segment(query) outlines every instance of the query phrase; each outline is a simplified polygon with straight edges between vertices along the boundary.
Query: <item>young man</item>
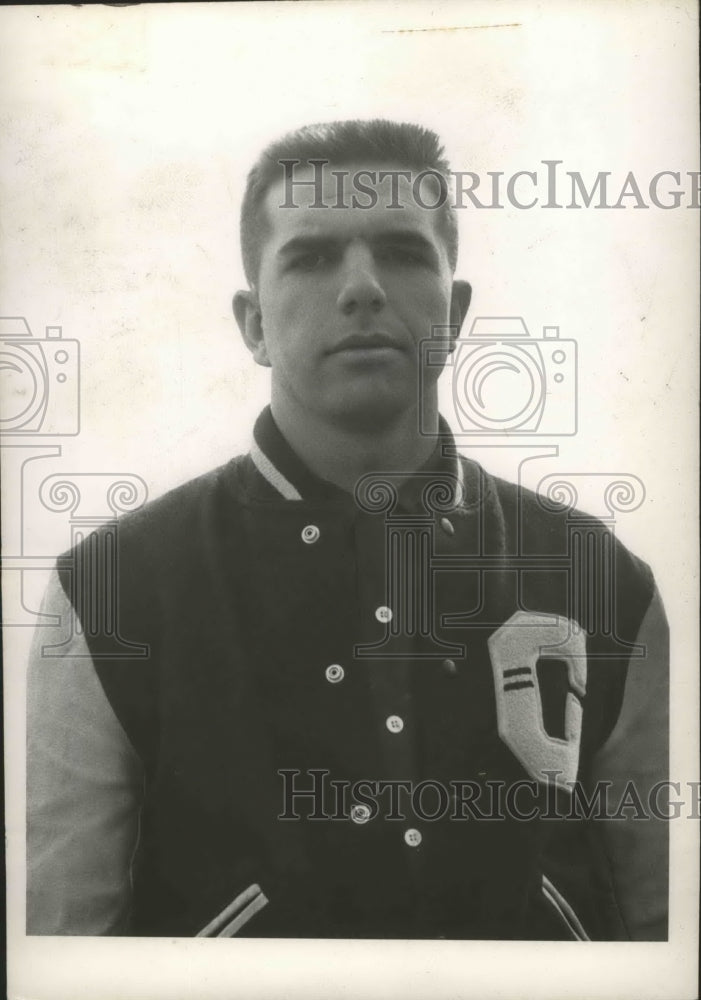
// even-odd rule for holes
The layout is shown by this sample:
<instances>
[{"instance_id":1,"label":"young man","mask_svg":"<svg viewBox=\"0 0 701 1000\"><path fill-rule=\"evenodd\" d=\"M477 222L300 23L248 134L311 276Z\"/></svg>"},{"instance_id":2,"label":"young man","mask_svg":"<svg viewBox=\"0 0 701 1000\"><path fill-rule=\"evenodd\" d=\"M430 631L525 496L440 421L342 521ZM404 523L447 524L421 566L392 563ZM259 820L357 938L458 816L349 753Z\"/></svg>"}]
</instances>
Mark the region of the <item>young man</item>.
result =
<instances>
[{"instance_id":1,"label":"young man","mask_svg":"<svg viewBox=\"0 0 701 1000\"><path fill-rule=\"evenodd\" d=\"M470 286L454 279L458 229L446 193L447 164L435 134L414 125L376 121L331 123L302 129L267 148L249 176L242 212L242 251L249 289L234 296L235 317L255 361L272 369L272 401L257 421L251 451L92 535L60 560L43 608L62 624L36 633L29 679L28 933L313 937L613 939L666 937L666 830L663 820L634 818L667 776L666 625L650 571L619 544L599 522L496 479L458 453L437 406L437 377L468 309ZM98 605L116 587L115 618L105 626ZM634 804L613 818L624 790ZM578 585L602 606L594 615Z\"/></svg>"}]
</instances>

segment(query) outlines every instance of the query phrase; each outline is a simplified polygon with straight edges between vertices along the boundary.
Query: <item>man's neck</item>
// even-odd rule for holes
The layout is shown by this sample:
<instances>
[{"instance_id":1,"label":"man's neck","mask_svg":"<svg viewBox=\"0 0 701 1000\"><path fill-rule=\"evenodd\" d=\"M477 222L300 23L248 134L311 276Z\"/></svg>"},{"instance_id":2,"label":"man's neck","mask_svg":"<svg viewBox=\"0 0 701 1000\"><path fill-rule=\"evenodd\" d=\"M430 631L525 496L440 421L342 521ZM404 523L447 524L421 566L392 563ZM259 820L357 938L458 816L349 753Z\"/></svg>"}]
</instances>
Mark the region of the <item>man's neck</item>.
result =
<instances>
[{"instance_id":1,"label":"man's neck","mask_svg":"<svg viewBox=\"0 0 701 1000\"><path fill-rule=\"evenodd\" d=\"M296 406L294 402L273 393L271 408L277 426L295 452L314 474L349 492L353 491L357 482L363 475L373 472L414 472L427 462L437 445L434 434L419 433L419 415L415 408L369 427L355 424L351 421L330 421L320 415ZM422 425L438 429L437 404L422 415Z\"/></svg>"}]
</instances>

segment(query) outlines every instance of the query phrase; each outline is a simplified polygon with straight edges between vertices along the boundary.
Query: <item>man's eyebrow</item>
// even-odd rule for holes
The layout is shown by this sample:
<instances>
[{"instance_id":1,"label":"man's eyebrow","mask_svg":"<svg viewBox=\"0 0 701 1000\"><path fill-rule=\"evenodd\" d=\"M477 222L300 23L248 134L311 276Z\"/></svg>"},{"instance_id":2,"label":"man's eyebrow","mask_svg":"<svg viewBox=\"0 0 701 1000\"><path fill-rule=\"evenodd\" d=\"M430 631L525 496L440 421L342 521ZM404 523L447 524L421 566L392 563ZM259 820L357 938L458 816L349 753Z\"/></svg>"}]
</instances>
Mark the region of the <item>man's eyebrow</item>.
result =
<instances>
[{"instance_id":1,"label":"man's eyebrow","mask_svg":"<svg viewBox=\"0 0 701 1000\"><path fill-rule=\"evenodd\" d=\"M292 238L284 243L277 251L278 255L294 253L300 251L305 252L313 250L328 249L336 248L343 242L337 238L331 236L315 235L300 235Z\"/></svg>"},{"instance_id":2,"label":"man's eyebrow","mask_svg":"<svg viewBox=\"0 0 701 1000\"><path fill-rule=\"evenodd\" d=\"M390 228L361 237L371 245L375 245L390 242L412 247L436 255L436 248L433 242L417 230L398 228ZM337 236L317 234L317 235L306 234L293 237L284 243L276 252L280 255L285 255L300 252L337 249L346 243L357 237L351 236L341 238Z\"/></svg>"},{"instance_id":3,"label":"man's eyebrow","mask_svg":"<svg viewBox=\"0 0 701 1000\"><path fill-rule=\"evenodd\" d=\"M420 232L416 230L409 229L391 228L392 229L383 230L371 237L369 242L376 243L389 242L398 243L436 253L434 243Z\"/></svg>"}]
</instances>

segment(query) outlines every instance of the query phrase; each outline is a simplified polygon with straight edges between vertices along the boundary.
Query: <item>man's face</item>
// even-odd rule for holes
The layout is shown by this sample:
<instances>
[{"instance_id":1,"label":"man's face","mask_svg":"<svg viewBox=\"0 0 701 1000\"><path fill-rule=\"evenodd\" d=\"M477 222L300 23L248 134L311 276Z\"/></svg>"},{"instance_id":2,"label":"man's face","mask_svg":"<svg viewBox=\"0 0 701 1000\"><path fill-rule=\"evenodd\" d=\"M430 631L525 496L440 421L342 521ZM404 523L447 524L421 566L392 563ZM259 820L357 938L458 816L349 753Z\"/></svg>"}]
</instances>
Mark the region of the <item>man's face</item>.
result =
<instances>
[{"instance_id":1,"label":"man's face","mask_svg":"<svg viewBox=\"0 0 701 1000\"><path fill-rule=\"evenodd\" d=\"M312 187L294 187L295 207L281 208L286 199L283 181L269 190L265 202L269 229L262 250L257 290L264 353L272 368L273 398L284 396L287 402L334 422L371 427L418 406L420 345L436 324L448 324L453 283L438 211L423 208L413 199L409 182L399 185L399 208L390 209L391 197L388 179L374 186L364 174L363 183L379 192L374 207L311 208L316 193ZM324 205L331 206L337 202L337 183L330 164L324 171ZM433 363L424 373L423 392L433 392L441 368ZM351 203L353 167L346 167L346 205ZM295 174L295 178L311 179L311 174ZM364 169L392 169L385 164ZM420 196L431 203L425 187Z\"/></svg>"}]
</instances>

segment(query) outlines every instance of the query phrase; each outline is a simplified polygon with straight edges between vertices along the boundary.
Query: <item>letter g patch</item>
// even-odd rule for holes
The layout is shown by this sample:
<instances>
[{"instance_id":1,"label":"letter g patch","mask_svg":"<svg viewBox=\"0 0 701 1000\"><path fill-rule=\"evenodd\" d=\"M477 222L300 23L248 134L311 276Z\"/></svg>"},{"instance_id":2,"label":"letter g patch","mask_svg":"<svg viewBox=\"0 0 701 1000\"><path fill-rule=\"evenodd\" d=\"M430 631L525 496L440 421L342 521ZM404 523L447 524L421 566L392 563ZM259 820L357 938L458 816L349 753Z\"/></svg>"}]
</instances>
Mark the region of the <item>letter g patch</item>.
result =
<instances>
[{"instance_id":1,"label":"letter g patch","mask_svg":"<svg viewBox=\"0 0 701 1000\"><path fill-rule=\"evenodd\" d=\"M490 637L488 644L495 685L498 731L501 738L533 779L542 782L548 781L545 771L559 771L555 783L567 788L566 782L576 781L579 762L582 720L582 707L578 697L585 695L587 674L585 637L573 621L560 616L542 615L518 611ZM564 709L564 739L549 735L545 728L543 714L543 703L537 669L538 660L547 658L565 661L569 690L566 695Z\"/></svg>"}]
</instances>

